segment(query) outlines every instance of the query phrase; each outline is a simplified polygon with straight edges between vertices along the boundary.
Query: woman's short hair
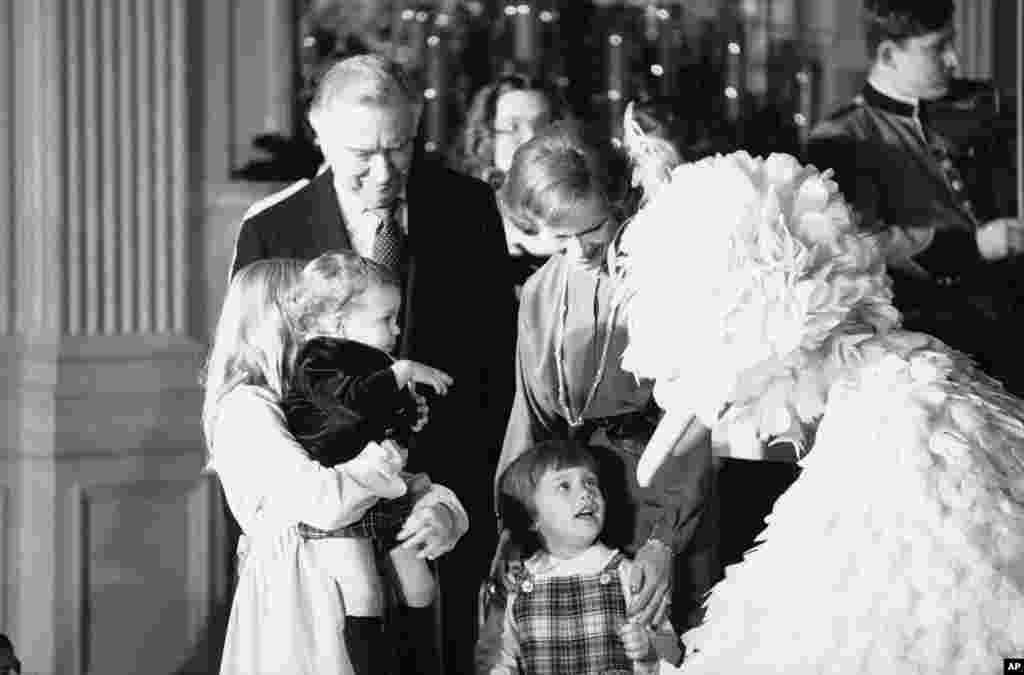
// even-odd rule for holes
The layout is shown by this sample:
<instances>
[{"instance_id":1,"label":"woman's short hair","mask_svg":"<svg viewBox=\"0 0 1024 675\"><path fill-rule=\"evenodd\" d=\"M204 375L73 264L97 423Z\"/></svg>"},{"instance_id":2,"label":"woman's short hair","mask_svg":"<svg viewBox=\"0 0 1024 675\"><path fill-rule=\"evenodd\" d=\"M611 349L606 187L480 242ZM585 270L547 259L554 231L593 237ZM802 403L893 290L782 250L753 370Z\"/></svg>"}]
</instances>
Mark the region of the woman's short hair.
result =
<instances>
[{"instance_id":1,"label":"woman's short hair","mask_svg":"<svg viewBox=\"0 0 1024 675\"><path fill-rule=\"evenodd\" d=\"M578 205L595 196L605 201L611 211L620 217L629 184L628 163L624 154L614 147L610 140L591 135L588 129L572 121L563 120L549 126L517 149L507 177L499 193L499 200L505 216L514 226L527 233L534 234L542 227L558 229Z\"/></svg>"},{"instance_id":2,"label":"woman's short hair","mask_svg":"<svg viewBox=\"0 0 1024 675\"><path fill-rule=\"evenodd\" d=\"M864 0L862 19L864 26L866 44L870 56L874 59L878 46L885 41L901 43L905 40L941 30L951 22L955 9L954 0Z\"/></svg>"},{"instance_id":3,"label":"woman's short hair","mask_svg":"<svg viewBox=\"0 0 1024 675\"><path fill-rule=\"evenodd\" d=\"M500 176L495 176L494 157L495 120L498 102L502 95L511 91L538 91L545 97L550 107L553 120L563 119L567 113L565 102L557 89L544 80L519 73L508 73L481 87L473 97L469 106L461 138L457 148L456 160L461 171L496 184L500 182Z\"/></svg>"}]
</instances>

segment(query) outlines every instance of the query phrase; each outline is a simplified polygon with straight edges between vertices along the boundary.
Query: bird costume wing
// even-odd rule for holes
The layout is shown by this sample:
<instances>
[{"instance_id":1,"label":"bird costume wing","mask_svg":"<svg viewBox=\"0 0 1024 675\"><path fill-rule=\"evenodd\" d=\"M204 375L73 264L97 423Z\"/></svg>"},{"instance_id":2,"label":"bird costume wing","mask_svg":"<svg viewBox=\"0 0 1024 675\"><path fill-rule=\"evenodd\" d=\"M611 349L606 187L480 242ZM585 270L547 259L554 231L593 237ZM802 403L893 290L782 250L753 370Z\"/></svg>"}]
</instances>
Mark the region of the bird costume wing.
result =
<instances>
[{"instance_id":1,"label":"bird costume wing","mask_svg":"<svg viewBox=\"0 0 1024 675\"><path fill-rule=\"evenodd\" d=\"M802 462L802 475L778 500L756 547L730 569L708 598L706 622L683 637L688 649L696 652L680 671L687 674L732 672L839 673L1000 673L1003 658L1024 653L1024 423L1024 407L963 357L936 342L922 344L916 335L896 333L862 343L861 364L848 370L831 389L812 450Z\"/></svg>"}]
</instances>

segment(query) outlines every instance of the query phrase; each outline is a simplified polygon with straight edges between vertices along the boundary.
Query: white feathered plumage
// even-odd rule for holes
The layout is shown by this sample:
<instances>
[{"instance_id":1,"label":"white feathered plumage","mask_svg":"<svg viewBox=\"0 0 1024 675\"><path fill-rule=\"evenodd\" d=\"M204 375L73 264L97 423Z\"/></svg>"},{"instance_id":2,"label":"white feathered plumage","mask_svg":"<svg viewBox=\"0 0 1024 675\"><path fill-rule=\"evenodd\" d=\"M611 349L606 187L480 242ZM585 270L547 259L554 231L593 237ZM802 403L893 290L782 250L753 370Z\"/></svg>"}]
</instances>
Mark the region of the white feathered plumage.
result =
<instances>
[{"instance_id":1,"label":"white feathered plumage","mask_svg":"<svg viewBox=\"0 0 1024 675\"><path fill-rule=\"evenodd\" d=\"M684 636L692 652L681 668L682 673L999 673L1003 657L1024 656L1024 404L974 367L971 360L929 336L901 331L881 256L873 240L857 233L842 197L828 176L783 154L758 159L742 152L681 166L623 233L616 261L632 294L629 306L630 343L623 364L638 375L656 379L655 396L667 413L642 461L639 479L647 481L677 436L676 426L694 416L714 431L720 453L756 458L764 440L813 441L798 481L778 500L758 547L729 570L708 599L706 623Z\"/></svg>"}]
</instances>

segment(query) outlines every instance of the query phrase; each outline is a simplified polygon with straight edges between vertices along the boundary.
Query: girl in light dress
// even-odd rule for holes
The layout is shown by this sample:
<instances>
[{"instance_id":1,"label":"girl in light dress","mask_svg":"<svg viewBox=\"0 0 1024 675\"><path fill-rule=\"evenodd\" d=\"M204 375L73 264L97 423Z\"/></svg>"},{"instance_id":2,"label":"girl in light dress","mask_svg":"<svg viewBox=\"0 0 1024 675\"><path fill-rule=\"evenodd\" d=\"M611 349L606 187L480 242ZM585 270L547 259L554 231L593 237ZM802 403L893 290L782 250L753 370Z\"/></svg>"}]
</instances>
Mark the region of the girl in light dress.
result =
<instances>
[{"instance_id":1,"label":"girl in light dress","mask_svg":"<svg viewBox=\"0 0 1024 675\"><path fill-rule=\"evenodd\" d=\"M359 584L348 596L345 636L356 673L381 673L387 670L386 610L393 603L417 608L429 607L436 592L436 580L422 553L408 542L399 542L412 507L431 485L427 476L407 474L401 471L414 435L427 423L427 400L413 388L418 383L443 396L453 381L446 373L421 363L391 356L399 334L397 318L401 299L398 279L385 267L351 251L340 250L322 254L304 267L299 287L284 310L301 343L282 406L289 429L312 458L324 466L336 466L356 458L367 443L376 442L391 453L394 468L386 494L357 523L331 531L300 524L300 533L307 538L321 539L320 551L337 559L329 566L348 570L371 569L373 561L364 556L370 542L380 574L388 580L384 585ZM358 592L363 601L357 604L352 594Z\"/></svg>"},{"instance_id":2,"label":"girl in light dress","mask_svg":"<svg viewBox=\"0 0 1024 675\"><path fill-rule=\"evenodd\" d=\"M241 527L238 580L221 663L221 674L309 673L346 675L355 672L345 646L344 629L348 601L360 597L360 586L380 586L375 565L338 568L336 557L321 554L322 540L305 540L299 533L300 522L328 532L357 522L393 486L394 456L378 443L369 443L357 457L329 469L314 461L288 431L281 406L296 353L296 340L281 308L300 279L301 263L288 260L263 260L238 271L229 286L215 334L206 373L203 420L212 469L221 480L229 506ZM468 520L458 500L441 486L433 486L416 504L405 536L424 545L420 553L430 558L450 550L468 528ZM363 553L373 562L372 551Z\"/></svg>"}]
</instances>

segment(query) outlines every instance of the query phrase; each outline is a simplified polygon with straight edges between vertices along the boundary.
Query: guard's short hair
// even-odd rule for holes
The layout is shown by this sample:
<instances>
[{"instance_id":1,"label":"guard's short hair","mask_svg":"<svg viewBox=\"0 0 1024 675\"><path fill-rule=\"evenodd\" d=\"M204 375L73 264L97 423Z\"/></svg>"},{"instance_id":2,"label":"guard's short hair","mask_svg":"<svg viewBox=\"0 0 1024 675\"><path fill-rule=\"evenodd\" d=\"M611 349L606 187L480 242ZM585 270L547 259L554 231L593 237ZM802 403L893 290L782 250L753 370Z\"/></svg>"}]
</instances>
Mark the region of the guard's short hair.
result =
<instances>
[{"instance_id":1,"label":"guard's short hair","mask_svg":"<svg viewBox=\"0 0 1024 675\"><path fill-rule=\"evenodd\" d=\"M879 45L886 40L901 43L907 39L938 31L946 27L952 20L955 9L954 0L864 0L862 16L867 47L869 55L874 58Z\"/></svg>"}]
</instances>

